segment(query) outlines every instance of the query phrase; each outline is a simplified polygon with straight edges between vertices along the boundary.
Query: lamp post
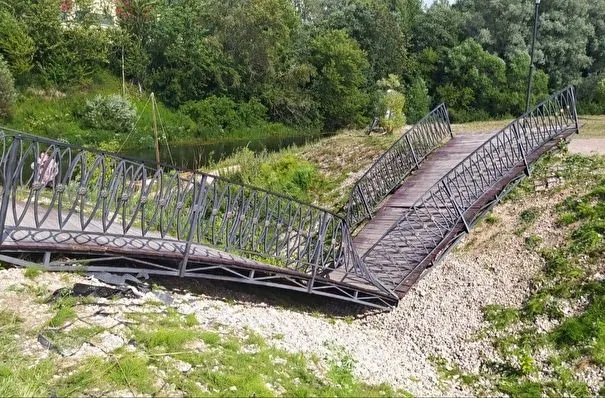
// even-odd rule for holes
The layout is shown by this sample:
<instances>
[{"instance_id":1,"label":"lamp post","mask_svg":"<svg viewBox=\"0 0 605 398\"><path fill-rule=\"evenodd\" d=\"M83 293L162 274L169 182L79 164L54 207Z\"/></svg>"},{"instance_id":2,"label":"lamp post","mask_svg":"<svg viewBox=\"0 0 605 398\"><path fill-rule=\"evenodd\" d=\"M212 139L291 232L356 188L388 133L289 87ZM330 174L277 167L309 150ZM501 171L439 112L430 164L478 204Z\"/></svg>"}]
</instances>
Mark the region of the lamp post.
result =
<instances>
[{"instance_id":1,"label":"lamp post","mask_svg":"<svg viewBox=\"0 0 605 398\"><path fill-rule=\"evenodd\" d=\"M539 16L539 10L540 0L535 0L535 10L534 29L532 41L531 54L530 66L529 70L528 83L526 105L526 112L529 112L530 108L530 104L532 87L532 81L535 67L534 62L534 56L536 39L538 30Z\"/></svg>"}]
</instances>

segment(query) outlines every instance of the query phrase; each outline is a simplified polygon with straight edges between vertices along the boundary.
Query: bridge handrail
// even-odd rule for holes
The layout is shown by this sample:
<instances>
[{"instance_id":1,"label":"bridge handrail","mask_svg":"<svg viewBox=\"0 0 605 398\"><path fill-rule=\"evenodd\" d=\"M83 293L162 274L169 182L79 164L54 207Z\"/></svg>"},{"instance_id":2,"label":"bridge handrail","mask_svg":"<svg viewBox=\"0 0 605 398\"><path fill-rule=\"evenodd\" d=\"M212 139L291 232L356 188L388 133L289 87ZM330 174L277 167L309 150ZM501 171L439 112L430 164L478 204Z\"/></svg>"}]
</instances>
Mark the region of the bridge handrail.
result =
<instances>
[{"instance_id":1,"label":"bridge handrail","mask_svg":"<svg viewBox=\"0 0 605 398\"><path fill-rule=\"evenodd\" d=\"M345 219L344 216L333 211L313 204L304 202L291 196L248 184L236 181L226 177L199 170L180 167L163 162L157 163L157 162L135 157L102 150L85 146L79 146L63 141L55 140L45 137L39 136L2 126L0 126L0 134L8 133L13 136L19 136L49 145L54 145L59 144L66 148L94 153L118 160L124 160L143 164L147 167L154 168L160 167L166 169L170 169L177 172L188 173L194 173L200 176L205 176L227 182L231 184L240 186L262 192L291 201L295 202L303 206L313 208L319 211L325 212L339 219Z\"/></svg>"},{"instance_id":2,"label":"bridge handrail","mask_svg":"<svg viewBox=\"0 0 605 398\"><path fill-rule=\"evenodd\" d=\"M461 221L468 232L469 225L464 215L504 176L523 164L529 172L528 157L553 138L571 129L578 130L575 90L573 86L568 86L554 94L531 110L512 122L484 143L437 182L421 197L412 205L411 209L391 226L364 256L362 260L369 256L382 256L385 261L395 261L384 253L402 244L389 235L394 231L400 229L414 232L415 240L426 239L421 232L432 226L439 234L433 237L433 242L422 242L423 250L421 264L441 242ZM397 289L405 280L383 282L393 290ZM466 183L472 175L472 186Z\"/></svg>"},{"instance_id":3,"label":"bridge handrail","mask_svg":"<svg viewBox=\"0 0 605 398\"><path fill-rule=\"evenodd\" d=\"M364 220L372 217L378 206L387 195L400 185L407 176L435 149L444 143L452 136L452 132L448 113L446 105L442 103L434 109L405 133L383 153L355 184L351 192L346 208L346 217L352 230Z\"/></svg>"},{"instance_id":4,"label":"bridge handrail","mask_svg":"<svg viewBox=\"0 0 605 398\"><path fill-rule=\"evenodd\" d=\"M278 266L310 275L312 284L316 277L329 274L332 269L343 268L347 274L363 279L380 288L353 248L351 234L344 218L328 210L296 200L291 197L202 172L125 157L112 153L77 146L0 127L0 173L2 188L2 200L0 204L0 232L4 233L7 227L13 230L48 230L57 234L64 232L91 232L95 224L100 225L103 232L95 232L106 236L144 238L152 236L187 243L178 272L186 272L191 246L195 244L206 245L241 254L277 259ZM57 174L46 184L43 177L50 167L57 167ZM46 153L56 166L51 166L38 154Z\"/></svg>"}]
</instances>

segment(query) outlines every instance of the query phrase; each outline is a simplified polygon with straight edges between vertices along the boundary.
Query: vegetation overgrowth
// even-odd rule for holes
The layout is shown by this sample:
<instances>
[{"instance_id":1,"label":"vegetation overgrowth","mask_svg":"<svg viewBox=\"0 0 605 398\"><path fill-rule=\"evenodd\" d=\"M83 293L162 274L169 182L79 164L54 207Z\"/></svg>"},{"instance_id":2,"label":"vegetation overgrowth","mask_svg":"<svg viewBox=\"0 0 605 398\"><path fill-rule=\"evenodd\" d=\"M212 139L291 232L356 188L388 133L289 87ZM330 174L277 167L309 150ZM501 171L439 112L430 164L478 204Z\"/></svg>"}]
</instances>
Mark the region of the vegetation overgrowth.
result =
<instances>
[{"instance_id":1,"label":"vegetation overgrowth","mask_svg":"<svg viewBox=\"0 0 605 398\"><path fill-rule=\"evenodd\" d=\"M405 391L394 389L386 384L374 385L366 384L353 375L354 360L342 347L326 347L330 353L327 358L321 359L314 355L288 352L271 344L261 336L248 329L215 331L200 325L194 314L185 315L158 302L150 301L140 304L124 314L125 319L121 328L99 326L83 315L85 306L96 304L71 297L62 299L52 307L56 313L48 324L31 328L26 326L22 318L10 310L0 309L0 396L79 396L97 393L128 394L170 395L170 391L196 396L407 396ZM96 341L111 332L125 345L104 352L73 356L69 355ZM42 360L22 347L25 341L36 341L36 336L42 336L52 348ZM42 292L36 292L37 301L46 302L48 293L45 287ZM72 316L55 321L68 308Z\"/></svg>"},{"instance_id":2,"label":"vegetation overgrowth","mask_svg":"<svg viewBox=\"0 0 605 398\"><path fill-rule=\"evenodd\" d=\"M556 215L555 230L546 235L561 235L561 243L552 243L552 237L543 237L527 232L530 225L537 222L540 217L540 207L530 206L519 214L516 233L524 237L526 249L542 258L543 268L532 280L529 294L518 308L491 304L484 308L486 327L476 338L491 342L494 352L483 360L480 373L468 373L445 361L436 359L446 378L456 377L480 395L504 394L515 397L564 396L588 396L605 393L603 382L599 391L590 390L587 378L592 369L602 369L605 364L605 285L603 279L605 251L605 178L605 157L597 155L589 157L565 154L548 156L539 162L532 178L524 181L510 196L509 201L525 208L528 198L537 198L534 181L549 178L558 178L561 182L547 194L561 198L553 211ZM490 224L499 222L487 219Z\"/></svg>"},{"instance_id":3,"label":"vegetation overgrowth","mask_svg":"<svg viewBox=\"0 0 605 398\"><path fill-rule=\"evenodd\" d=\"M524 111L533 3L525 1L499 1L461 0L452 5L440 0L427 8L418 0L252 0L248 1L188 0L181 1L107 0L101 9L90 0L0 1L0 53L8 66L1 71L2 96L0 114L3 124L76 143L94 144L117 150L127 139L137 145L151 145L151 111L144 107L152 91L160 100L159 107L168 140L213 140L336 129L365 125L375 116L394 115L383 123L391 131L406 120L415 123L433 105L445 101L455 122L513 116ZM550 0L542 3L533 98L534 102L567 83L578 84L581 112L605 113L605 49L601 39L604 35L605 1L577 1ZM112 111L94 123L89 104L117 104L111 97L123 93L125 106L106 107ZM14 106L8 92L13 79L17 94ZM386 96L383 84L386 78L394 82ZM120 83L122 72L127 80L124 88ZM133 124L133 106L137 114Z\"/></svg>"}]
</instances>

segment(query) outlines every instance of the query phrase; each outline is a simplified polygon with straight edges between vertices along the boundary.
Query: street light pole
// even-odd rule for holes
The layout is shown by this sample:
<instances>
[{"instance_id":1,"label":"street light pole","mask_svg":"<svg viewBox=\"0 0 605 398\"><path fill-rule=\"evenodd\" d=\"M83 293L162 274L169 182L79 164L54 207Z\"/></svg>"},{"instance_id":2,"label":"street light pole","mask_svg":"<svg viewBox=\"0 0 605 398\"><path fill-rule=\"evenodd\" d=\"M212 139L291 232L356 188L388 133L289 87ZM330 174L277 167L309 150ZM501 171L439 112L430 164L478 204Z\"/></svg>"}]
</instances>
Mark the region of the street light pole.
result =
<instances>
[{"instance_id":1,"label":"street light pole","mask_svg":"<svg viewBox=\"0 0 605 398\"><path fill-rule=\"evenodd\" d=\"M531 95L532 87L532 81L535 68L534 61L534 57L535 47L538 29L539 17L539 10L540 0L535 0L535 10L534 29L532 41L531 54L530 66L529 70L528 83L526 105L526 112L529 112L530 108Z\"/></svg>"}]
</instances>

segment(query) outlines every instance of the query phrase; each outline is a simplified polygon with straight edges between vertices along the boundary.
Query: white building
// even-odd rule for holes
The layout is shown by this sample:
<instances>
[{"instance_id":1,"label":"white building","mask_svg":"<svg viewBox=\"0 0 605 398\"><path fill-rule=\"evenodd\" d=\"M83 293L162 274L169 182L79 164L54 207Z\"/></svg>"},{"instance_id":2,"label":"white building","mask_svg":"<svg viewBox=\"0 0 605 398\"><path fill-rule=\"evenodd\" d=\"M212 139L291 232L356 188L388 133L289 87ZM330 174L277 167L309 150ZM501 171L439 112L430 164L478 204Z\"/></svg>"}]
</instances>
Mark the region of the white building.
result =
<instances>
[{"instance_id":1,"label":"white building","mask_svg":"<svg viewBox=\"0 0 605 398\"><path fill-rule=\"evenodd\" d=\"M101 27L111 27L116 25L116 0L90 0L85 3L91 6L86 10L97 16L100 22ZM66 23L73 22L77 22L83 11L82 7L78 7L78 0L62 0L60 5L63 21Z\"/></svg>"}]
</instances>

